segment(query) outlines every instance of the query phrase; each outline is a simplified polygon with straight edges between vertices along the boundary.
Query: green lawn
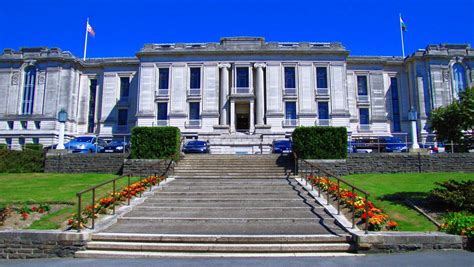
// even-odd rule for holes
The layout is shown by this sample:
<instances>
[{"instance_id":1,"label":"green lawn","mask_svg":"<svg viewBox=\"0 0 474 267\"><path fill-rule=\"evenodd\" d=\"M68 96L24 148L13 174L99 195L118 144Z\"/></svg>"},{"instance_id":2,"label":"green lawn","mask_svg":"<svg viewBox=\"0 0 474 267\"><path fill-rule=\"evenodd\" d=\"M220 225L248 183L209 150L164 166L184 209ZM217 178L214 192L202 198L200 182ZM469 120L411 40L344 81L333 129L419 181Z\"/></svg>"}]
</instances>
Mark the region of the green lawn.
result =
<instances>
[{"instance_id":1,"label":"green lawn","mask_svg":"<svg viewBox=\"0 0 474 267\"><path fill-rule=\"evenodd\" d=\"M368 198L378 207L399 223L400 230L405 231L434 231L438 229L431 222L414 210L404 204L405 199L414 199L426 196L426 193L435 187L434 183L453 179L458 181L465 180L474 180L474 173L463 173L450 172L446 173L407 173L385 174L360 174L347 176L342 178L367 191L372 195Z\"/></svg>"},{"instance_id":2,"label":"green lawn","mask_svg":"<svg viewBox=\"0 0 474 267\"><path fill-rule=\"evenodd\" d=\"M105 174L87 173L75 174L53 173L0 173L0 206L11 204L29 204L44 203L57 204L62 203L76 205L77 200L76 193L82 190L117 176L113 174ZM43 217L31 226L32 229L57 229L75 209L73 205ZM112 192L112 184L100 188L96 193L96 199L109 193ZM90 192L83 195L83 206L90 205L92 196ZM127 184L127 178L117 181L117 190ZM139 178L133 178L132 182L137 180Z\"/></svg>"}]
</instances>

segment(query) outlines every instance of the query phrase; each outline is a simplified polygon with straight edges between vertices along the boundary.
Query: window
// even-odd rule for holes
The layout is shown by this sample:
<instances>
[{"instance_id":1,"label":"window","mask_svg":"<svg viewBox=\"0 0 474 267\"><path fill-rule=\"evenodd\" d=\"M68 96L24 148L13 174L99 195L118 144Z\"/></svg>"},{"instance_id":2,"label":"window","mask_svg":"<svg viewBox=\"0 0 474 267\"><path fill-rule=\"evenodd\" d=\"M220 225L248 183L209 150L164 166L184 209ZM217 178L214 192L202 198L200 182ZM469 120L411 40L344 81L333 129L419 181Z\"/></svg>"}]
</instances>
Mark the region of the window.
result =
<instances>
[{"instance_id":1,"label":"window","mask_svg":"<svg viewBox=\"0 0 474 267\"><path fill-rule=\"evenodd\" d=\"M95 124L95 120L96 100L97 84L97 80L95 79L91 79L90 82L90 88L89 105L88 124L88 130L89 134L94 132Z\"/></svg>"},{"instance_id":2,"label":"window","mask_svg":"<svg viewBox=\"0 0 474 267\"><path fill-rule=\"evenodd\" d=\"M284 122L286 126L296 126L297 124L296 104L296 102L290 101L292 102L289 101L285 102L285 122Z\"/></svg>"},{"instance_id":3,"label":"window","mask_svg":"<svg viewBox=\"0 0 474 267\"><path fill-rule=\"evenodd\" d=\"M296 78L295 67L286 67L284 68L285 84L285 88L296 88Z\"/></svg>"},{"instance_id":4,"label":"window","mask_svg":"<svg viewBox=\"0 0 474 267\"><path fill-rule=\"evenodd\" d=\"M164 102L160 102L162 103L158 103L158 113L157 115L158 125L163 126L167 125L168 115L168 103Z\"/></svg>"},{"instance_id":5,"label":"window","mask_svg":"<svg viewBox=\"0 0 474 267\"><path fill-rule=\"evenodd\" d=\"M36 121L34 122L35 126L35 129L41 129L41 121Z\"/></svg>"},{"instance_id":6,"label":"window","mask_svg":"<svg viewBox=\"0 0 474 267\"><path fill-rule=\"evenodd\" d=\"M201 69L199 68L190 68L190 89L200 89L201 87Z\"/></svg>"},{"instance_id":7,"label":"window","mask_svg":"<svg viewBox=\"0 0 474 267\"><path fill-rule=\"evenodd\" d=\"M27 121L21 121L21 125L22 129L27 129Z\"/></svg>"},{"instance_id":8,"label":"window","mask_svg":"<svg viewBox=\"0 0 474 267\"><path fill-rule=\"evenodd\" d=\"M361 96L366 96L368 95L367 84L367 76L357 76L357 83L358 95Z\"/></svg>"},{"instance_id":9,"label":"window","mask_svg":"<svg viewBox=\"0 0 474 267\"><path fill-rule=\"evenodd\" d=\"M167 68L159 68L159 89L162 90L168 90L169 86L169 69Z\"/></svg>"},{"instance_id":10,"label":"window","mask_svg":"<svg viewBox=\"0 0 474 267\"><path fill-rule=\"evenodd\" d=\"M467 86L466 83L466 75L464 67L459 63L455 63L452 68L454 81L454 89L456 93L457 93L461 92L465 90Z\"/></svg>"},{"instance_id":11,"label":"window","mask_svg":"<svg viewBox=\"0 0 474 267\"><path fill-rule=\"evenodd\" d=\"M359 112L360 125L368 125L369 123L369 109L367 108L361 108L360 107Z\"/></svg>"},{"instance_id":12,"label":"window","mask_svg":"<svg viewBox=\"0 0 474 267\"><path fill-rule=\"evenodd\" d=\"M327 77L327 68L325 67L317 67L316 70L316 76L317 84L317 88L328 88Z\"/></svg>"},{"instance_id":13,"label":"window","mask_svg":"<svg viewBox=\"0 0 474 267\"><path fill-rule=\"evenodd\" d=\"M116 123L120 126L126 126L128 123L128 109L119 109L118 112L118 123Z\"/></svg>"},{"instance_id":14,"label":"window","mask_svg":"<svg viewBox=\"0 0 474 267\"><path fill-rule=\"evenodd\" d=\"M129 97L130 79L129 77L121 77L120 80L120 95L121 99L125 99Z\"/></svg>"},{"instance_id":15,"label":"window","mask_svg":"<svg viewBox=\"0 0 474 267\"><path fill-rule=\"evenodd\" d=\"M401 130L400 114L399 103L398 89L397 78L391 78L390 80L391 82L390 87L392 102L392 114L393 130L396 132L400 132Z\"/></svg>"},{"instance_id":16,"label":"window","mask_svg":"<svg viewBox=\"0 0 474 267\"><path fill-rule=\"evenodd\" d=\"M236 78L237 87L240 88L248 88L249 86L249 68L247 67L237 67L236 70Z\"/></svg>"},{"instance_id":17,"label":"window","mask_svg":"<svg viewBox=\"0 0 474 267\"><path fill-rule=\"evenodd\" d=\"M7 138L5 139L6 141L7 147L10 151L12 148L12 138Z\"/></svg>"},{"instance_id":18,"label":"window","mask_svg":"<svg viewBox=\"0 0 474 267\"><path fill-rule=\"evenodd\" d=\"M18 140L19 144L21 147L22 149L24 147L25 143L25 138L24 137L20 137Z\"/></svg>"},{"instance_id":19,"label":"window","mask_svg":"<svg viewBox=\"0 0 474 267\"><path fill-rule=\"evenodd\" d=\"M23 114L29 115L33 113L33 108L35 89L36 72L36 68L34 66L30 66L25 69L24 91L23 89L22 115Z\"/></svg>"},{"instance_id":20,"label":"window","mask_svg":"<svg viewBox=\"0 0 474 267\"><path fill-rule=\"evenodd\" d=\"M33 138L32 139L33 144L39 144L39 138L35 137Z\"/></svg>"},{"instance_id":21,"label":"window","mask_svg":"<svg viewBox=\"0 0 474 267\"><path fill-rule=\"evenodd\" d=\"M9 121L7 122L9 130L13 130L14 128L14 121Z\"/></svg>"},{"instance_id":22,"label":"window","mask_svg":"<svg viewBox=\"0 0 474 267\"><path fill-rule=\"evenodd\" d=\"M328 120L329 118L329 109L328 102L318 102L318 115L320 120Z\"/></svg>"},{"instance_id":23,"label":"window","mask_svg":"<svg viewBox=\"0 0 474 267\"><path fill-rule=\"evenodd\" d=\"M192 120L199 120L200 118L200 103L198 102L190 102L189 105L189 119Z\"/></svg>"}]
</instances>

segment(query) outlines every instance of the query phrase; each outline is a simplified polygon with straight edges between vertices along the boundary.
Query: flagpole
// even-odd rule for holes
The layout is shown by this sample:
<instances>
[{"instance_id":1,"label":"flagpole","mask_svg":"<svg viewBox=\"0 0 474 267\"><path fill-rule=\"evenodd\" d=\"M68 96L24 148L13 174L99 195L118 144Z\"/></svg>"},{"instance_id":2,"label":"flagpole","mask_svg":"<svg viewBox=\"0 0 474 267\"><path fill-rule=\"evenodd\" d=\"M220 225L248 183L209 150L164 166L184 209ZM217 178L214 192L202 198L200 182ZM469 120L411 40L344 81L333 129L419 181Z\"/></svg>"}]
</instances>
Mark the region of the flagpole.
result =
<instances>
[{"instance_id":1,"label":"flagpole","mask_svg":"<svg viewBox=\"0 0 474 267\"><path fill-rule=\"evenodd\" d=\"M86 27L85 36L84 51L83 60L87 59L86 58L87 47L88 37L88 27L87 27L89 24L89 18L87 18Z\"/></svg>"},{"instance_id":2,"label":"flagpole","mask_svg":"<svg viewBox=\"0 0 474 267\"><path fill-rule=\"evenodd\" d=\"M399 25L401 37L402 53L403 58L405 58L404 40L402 25L402 22L401 13L399 13Z\"/></svg>"}]
</instances>

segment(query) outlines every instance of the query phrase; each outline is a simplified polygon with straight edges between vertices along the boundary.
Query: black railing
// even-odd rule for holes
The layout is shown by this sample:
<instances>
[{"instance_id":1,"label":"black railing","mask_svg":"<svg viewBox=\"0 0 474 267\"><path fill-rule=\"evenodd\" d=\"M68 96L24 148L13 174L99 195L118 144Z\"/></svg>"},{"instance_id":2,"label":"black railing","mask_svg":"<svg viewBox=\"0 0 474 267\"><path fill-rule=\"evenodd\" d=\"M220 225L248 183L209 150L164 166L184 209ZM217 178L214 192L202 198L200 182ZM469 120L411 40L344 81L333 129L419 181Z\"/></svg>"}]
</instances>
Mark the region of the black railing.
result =
<instances>
[{"instance_id":1,"label":"black railing","mask_svg":"<svg viewBox=\"0 0 474 267\"><path fill-rule=\"evenodd\" d=\"M295 173L305 180L306 185L308 185L308 179L312 190L314 181L318 192L318 197L321 197L321 190L320 183L327 183L326 197L326 201L329 206L331 194L330 189L331 178L334 182L337 186L337 214L340 215L341 209L341 186L348 187L351 193L351 216L352 228L354 229L356 225L355 218L355 214L356 210L355 206L356 198L356 191L360 192L365 197L364 206L364 210L366 215L364 228L366 235L368 232L369 221L368 212L369 207L368 200L370 194L366 191L348 182L334 174L326 170L316 163L311 163L303 159L298 159L295 153L294 155L295 163Z\"/></svg>"}]
</instances>

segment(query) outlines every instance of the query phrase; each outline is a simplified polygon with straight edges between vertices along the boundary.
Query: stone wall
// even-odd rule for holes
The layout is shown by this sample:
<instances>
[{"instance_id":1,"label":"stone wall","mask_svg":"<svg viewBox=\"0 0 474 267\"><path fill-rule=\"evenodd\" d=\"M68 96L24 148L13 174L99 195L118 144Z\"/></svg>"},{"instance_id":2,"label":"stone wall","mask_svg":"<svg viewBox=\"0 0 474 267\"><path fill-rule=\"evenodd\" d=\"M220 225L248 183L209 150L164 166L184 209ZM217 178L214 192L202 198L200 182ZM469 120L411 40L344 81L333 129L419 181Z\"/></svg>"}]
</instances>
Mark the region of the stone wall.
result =
<instances>
[{"instance_id":1,"label":"stone wall","mask_svg":"<svg viewBox=\"0 0 474 267\"><path fill-rule=\"evenodd\" d=\"M134 176L147 176L156 174L159 175L164 175L169 165L170 169L171 168L167 175L173 174L172 169L175 167L173 162L170 166L170 160L156 159L125 159L123 166L123 175L126 175L130 174Z\"/></svg>"},{"instance_id":2,"label":"stone wall","mask_svg":"<svg viewBox=\"0 0 474 267\"><path fill-rule=\"evenodd\" d=\"M89 234L83 233L64 232L56 231L0 231L0 259L17 259L40 258L63 257L73 257L75 252L80 250L84 250L86 242L90 239Z\"/></svg>"},{"instance_id":3,"label":"stone wall","mask_svg":"<svg viewBox=\"0 0 474 267\"><path fill-rule=\"evenodd\" d=\"M307 160L310 162L315 163L327 170L339 176L351 174L376 173L422 172L474 172L474 153L457 153L453 154L449 153L435 154L393 154L386 153L382 154L349 154L347 160Z\"/></svg>"},{"instance_id":4,"label":"stone wall","mask_svg":"<svg viewBox=\"0 0 474 267\"><path fill-rule=\"evenodd\" d=\"M113 154L100 153L98 154L47 154L45 161L45 172L53 172L76 173L96 172L97 173L107 173L120 174L125 160L128 156L128 154L119 154L121 153Z\"/></svg>"}]
</instances>

